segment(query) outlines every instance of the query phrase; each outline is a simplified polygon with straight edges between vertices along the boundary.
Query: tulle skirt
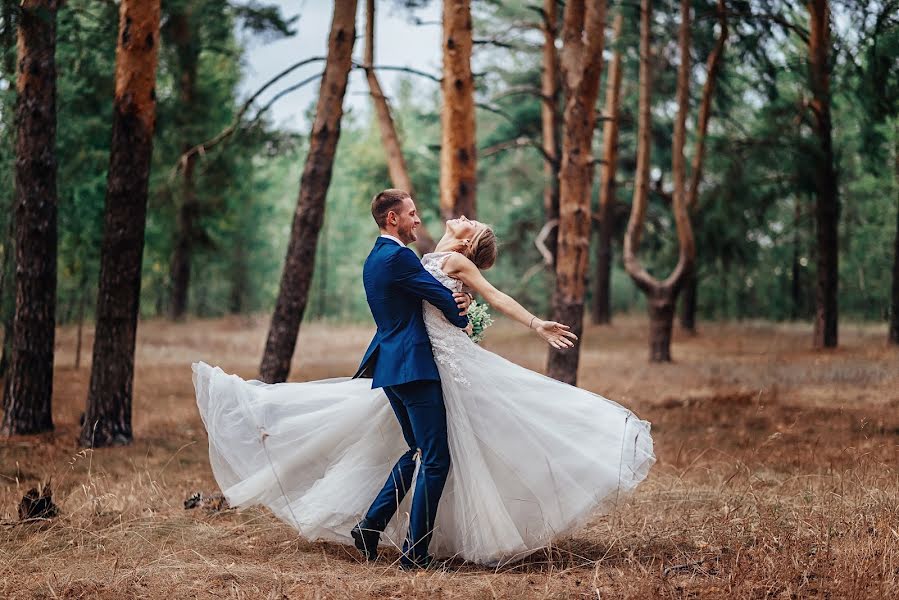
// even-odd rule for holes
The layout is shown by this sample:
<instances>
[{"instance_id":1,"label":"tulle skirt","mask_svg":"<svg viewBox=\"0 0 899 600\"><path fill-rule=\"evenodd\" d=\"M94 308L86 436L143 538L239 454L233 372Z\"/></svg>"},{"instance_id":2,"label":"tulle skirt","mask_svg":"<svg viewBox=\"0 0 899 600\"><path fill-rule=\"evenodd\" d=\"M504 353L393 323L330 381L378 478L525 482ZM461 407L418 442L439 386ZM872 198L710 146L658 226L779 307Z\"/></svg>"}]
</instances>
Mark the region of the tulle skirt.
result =
<instances>
[{"instance_id":1,"label":"tulle skirt","mask_svg":"<svg viewBox=\"0 0 899 600\"><path fill-rule=\"evenodd\" d=\"M520 559L606 510L643 480L654 461L650 426L627 409L596 394L544 377L473 344L450 369L440 365L452 466L438 510L430 552L439 557L457 557L484 564L496 565ZM310 540L323 539L351 544L350 528L362 518L399 457L407 450L398 422L382 389L370 389L371 380L342 378L300 383L265 384L226 373L203 362L192 364L198 407L208 433L210 461L217 482L232 506L264 505ZM382 544L400 547L406 530L411 490L382 537Z\"/></svg>"}]
</instances>

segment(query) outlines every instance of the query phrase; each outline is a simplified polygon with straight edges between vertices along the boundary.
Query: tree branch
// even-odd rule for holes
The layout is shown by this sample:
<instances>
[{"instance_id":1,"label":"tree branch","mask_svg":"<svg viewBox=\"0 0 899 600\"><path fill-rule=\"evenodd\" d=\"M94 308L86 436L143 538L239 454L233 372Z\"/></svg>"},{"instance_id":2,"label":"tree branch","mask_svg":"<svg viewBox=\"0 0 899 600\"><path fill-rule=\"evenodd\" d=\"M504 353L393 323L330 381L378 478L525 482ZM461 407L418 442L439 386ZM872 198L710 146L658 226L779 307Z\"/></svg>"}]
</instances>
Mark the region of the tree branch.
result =
<instances>
[{"instance_id":1,"label":"tree branch","mask_svg":"<svg viewBox=\"0 0 899 600\"><path fill-rule=\"evenodd\" d=\"M432 74L409 67L385 65L374 65L369 68L374 70L395 71L408 73L429 79L439 84L442 83L442 78L436 76ZM360 63L353 61L353 68L362 69L366 69L366 66Z\"/></svg>"},{"instance_id":2,"label":"tree branch","mask_svg":"<svg viewBox=\"0 0 899 600\"><path fill-rule=\"evenodd\" d=\"M203 154L232 135L239 127L243 118L255 101L268 89L280 80L300 67L319 61L325 61L327 57L317 56L297 62L281 71L266 82L249 97L240 108L231 124L218 134L205 142L196 145L184 152L178 159L173 169L172 178L187 164L188 159L192 156L198 154ZM293 88L309 83L307 79ZM259 111L253 121L255 123L262 111ZM272 102L265 106L263 111L270 107ZM285 92L281 92L276 98L281 97ZM322 75L318 74L316 78Z\"/></svg>"},{"instance_id":3,"label":"tree branch","mask_svg":"<svg viewBox=\"0 0 899 600\"><path fill-rule=\"evenodd\" d=\"M490 100L493 102L516 95L530 95L542 100L550 100L542 93L541 89L533 86L514 86L495 96Z\"/></svg>"},{"instance_id":4,"label":"tree branch","mask_svg":"<svg viewBox=\"0 0 899 600\"><path fill-rule=\"evenodd\" d=\"M517 128L518 123L507 113L497 107L495 107L485 103L476 103L475 105L476 107L498 115L505 119L511 124Z\"/></svg>"},{"instance_id":5,"label":"tree branch","mask_svg":"<svg viewBox=\"0 0 899 600\"><path fill-rule=\"evenodd\" d=\"M734 17L755 20L772 22L782 27L783 29L794 33L800 37L804 43L809 44L809 34L808 30L801 26L788 21L780 15L769 13L759 13L732 11L726 13L725 17Z\"/></svg>"},{"instance_id":6,"label":"tree branch","mask_svg":"<svg viewBox=\"0 0 899 600\"><path fill-rule=\"evenodd\" d=\"M551 219L544 224L534 241L535 245L543 258L543 264L551 268L554 264L553 253L547 248L545 243L552 230L557 227L559 223L559 219Z\"/></svg>"},{"instance_id":7,"label":"tree branch","mask_svg":"<svg viewBox=\"0 0 899 600\"><path fill-rule=\"evenodd\" d=\"M504 151L519 148L532 147L538 150L546 161L555 164L556 161L549 156L543 148L541 144L530 138L525 136L519 136L519 137L492 145L481 149L480 154L481 157L489 157Z\"/></svg>"}]
</instances>

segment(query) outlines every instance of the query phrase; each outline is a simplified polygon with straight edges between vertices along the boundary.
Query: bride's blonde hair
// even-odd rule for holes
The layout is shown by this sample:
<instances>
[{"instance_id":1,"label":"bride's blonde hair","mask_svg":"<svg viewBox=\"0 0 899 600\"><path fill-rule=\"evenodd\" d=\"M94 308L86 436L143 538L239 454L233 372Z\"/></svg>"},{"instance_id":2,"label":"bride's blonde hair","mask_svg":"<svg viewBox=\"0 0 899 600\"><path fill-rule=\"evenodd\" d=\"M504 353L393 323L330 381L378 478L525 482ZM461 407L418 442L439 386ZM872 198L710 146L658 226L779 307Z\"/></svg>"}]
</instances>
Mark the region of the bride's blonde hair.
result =
<instances>
[{"instance_id":1,"label":"bride's blonde hair","mask_svg":"<svg viewBox=\"0 0 899 600\"><path fill-rule=\"evenodd\" d=\"M476 232L469 241L468 245L463 248L461 253L471 260L480 270L486 270L493 266L497 257L498 250L496 237L494 232L491 227L484 225L481 229Z\"/></svg>"}]
</instances>

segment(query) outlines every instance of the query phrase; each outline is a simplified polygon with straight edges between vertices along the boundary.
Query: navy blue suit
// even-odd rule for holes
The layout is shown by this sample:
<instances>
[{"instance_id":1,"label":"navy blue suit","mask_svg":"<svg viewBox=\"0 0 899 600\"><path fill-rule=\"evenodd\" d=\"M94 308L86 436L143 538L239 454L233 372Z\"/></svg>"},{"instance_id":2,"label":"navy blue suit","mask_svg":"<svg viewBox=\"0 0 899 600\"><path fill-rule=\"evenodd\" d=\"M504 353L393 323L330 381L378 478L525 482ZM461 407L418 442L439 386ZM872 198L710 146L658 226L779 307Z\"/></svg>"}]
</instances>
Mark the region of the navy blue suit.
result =
<instances>
[{"instance_id":1,"label":"navy blue suit","mask_svg":"<svg viewBox=\"0 0 899 600\"><path fill-rule=\"evenodd\" d=\"M468 324L468 318L461 315L451 292L424 269L414 252L390 239L379 237L364 266L363 279L367 299L378 329L355 376L373 376L372 388L383 388L397 417L409 449L396 463L387 481L365 516L365 526L382 532L409 488L415 468L414 455L421 449L421 463L410 514L410 524L403 550L403 561L425 561L438 504L449 471L450 461L447 439L445 411L438 372L422 316L422 301L426 300L444 313L449 321L462 328Z\"/></svg>"}]
</instances>

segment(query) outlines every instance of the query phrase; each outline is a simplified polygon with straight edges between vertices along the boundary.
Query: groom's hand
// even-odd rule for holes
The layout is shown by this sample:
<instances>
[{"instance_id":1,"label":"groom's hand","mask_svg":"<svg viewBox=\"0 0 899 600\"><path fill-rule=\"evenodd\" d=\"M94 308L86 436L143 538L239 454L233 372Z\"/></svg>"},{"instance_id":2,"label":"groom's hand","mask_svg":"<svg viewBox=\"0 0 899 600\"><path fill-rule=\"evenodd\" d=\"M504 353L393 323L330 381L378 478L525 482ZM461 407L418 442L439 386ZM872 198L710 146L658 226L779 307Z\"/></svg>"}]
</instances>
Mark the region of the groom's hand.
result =
<instances>
[{"instance_id":1,"label":"groom's hand","mask_svg":"<svg viewBox=\"0 0 899 600\"><path fill-rule=\"evenodd\" d=\"M472 297L468 293L460 292L454 292L453 295L458 307L460 310L460 316L466 315L469 307L472 301Z\"/></svg>"}]
</instances>

